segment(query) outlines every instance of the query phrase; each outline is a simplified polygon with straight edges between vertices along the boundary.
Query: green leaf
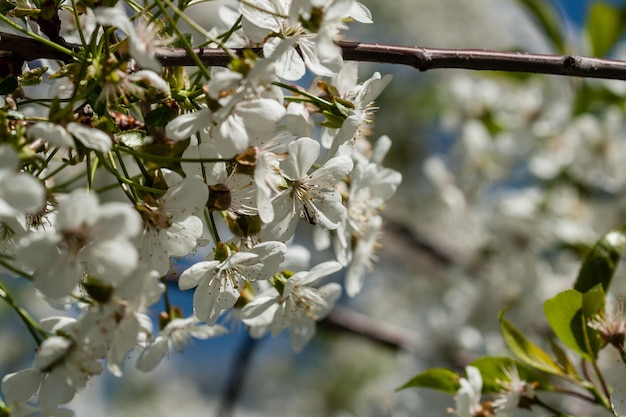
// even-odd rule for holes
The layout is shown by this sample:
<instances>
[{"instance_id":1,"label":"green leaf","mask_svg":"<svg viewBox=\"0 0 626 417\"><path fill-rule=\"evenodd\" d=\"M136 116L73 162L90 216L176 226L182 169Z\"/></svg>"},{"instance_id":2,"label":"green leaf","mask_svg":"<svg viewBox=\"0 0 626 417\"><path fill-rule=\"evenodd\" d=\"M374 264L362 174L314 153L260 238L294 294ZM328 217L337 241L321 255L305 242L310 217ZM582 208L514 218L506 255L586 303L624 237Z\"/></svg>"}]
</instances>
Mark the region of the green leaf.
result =
<instances>
[{"instance_id":1,"label":"green leaf","mask_svg":"<svg viewBox=\"0 0 626 417\"><path fill-rule=\"evenodd\" d=\"M583 301L582 312L584 327L585 342L587 343L587 349L597 358L598 353L602 346L603 342L598 332L588 326L589 321L595 316L599 314L603 314L605 309L605 292L601 286L598 286L583 294Z\"/></svg>"},{"instance_id":2,"label":"green leaf","mask_svg":"<svg viewBox=\"0 0 626 417\"><path fill-rule=\"evenodd\" d=\"M322 111L322 112L325 118L324 122L321 123L321 125L328 128L332 128L337 129L341 128L345 119L345 117L339 116L329 111L326 110Z\"/></svg>"},{"instance_id":3,"label":"green leaf","mask_svg":"<svg viewBox=\"0 0 626 417\"><path fill-rule=\"evenodd\" d=\"M523 362L537 369L556 375L563 375L563 372L556 362L551 358L549 354L533 343L526 338L523 333L507 320L503 316L502 311L499 318L502 332L505 341L515 356L516 356Z\"/></svg>"},{"instance_id":4,"label":"green leaf","mask_svg":"<svg viewBox=\"0 0 626 417\"><path fill-rule=\"evenodd\" d=\"M527 10L538 26L552 43L556 51L563 54L565 53L565 39L562 28L563 25L553 7L550 2L546 2L545 0L518 0Z\"/></svg>"},{"instance_id":5,"label":"green leaf","mask_svg":"<svg viewBox=\"0 0 626 417\"><path fill-rule=\"evenodd\" d=\"M580 379L577 370L565 351L556 340L552 336L549 339L552 350L556 358L557 363L566 374L571 376L576 379Z\"/></svg>"},{"instance_id":6,"label":"green leaf","mask_svg":"<svg viewBox=\"0 0 626 417\"><path fill-rule=\"evenodd\" d=\"M426 388L441 391L445 393L452 394L456 393L460 387L459 376L454 372L448 369L442 368L433 368L416 375L403 385L395 390L398 391L408 388Z\"/></svg>"},{"instance_id":7,"label":"green leaf","mask_svg":"<svg viewBox=\"0 0 626 417\"><path fill-rule=\"evenodd\" d=\"M15 90L18 86L19 85L18 80L15 76L10 76L0 81L0 95L5 95L9 94Z\"/></svg>"},{"instance_id":8,"label":"green leaf","mask_svg":"<svg viewBox=\"0 0 626 417\"><path fill-rule=\"evenodd\" d=\"M585 257L577 278L574 289L584 294L600 283L605 293L607 291L622 254L626 245L626 236L624 227L610 231L604 235L591 249Z\"/></svg>"},{"instance_id":9,"label":"green leaf","mask_svg":"<svg viewBox=\"0 0 626 417\"><path fill-rule=\"evenodd\" d=\"M552 386L547 375L536 371L523 363L508 357L492 357L486 356L473 361L470 365L475 367L480 371L483 382L482 392L486 394L489 393L499 393L503 388L500 382L508 380L506 372L512 369L517 369L521 379L531 383L536 381L539 385L536 388L544 390L551 390Z\"/></svg>"},{"instance_id":10,"label":"green leaf","mask_svg":"<svg viewBox=\"0 0 626 417\"><path fill-rule=\"evenodd\" d=\"M601 341L594 330L587 326L589 319L604 310L604 290L599 286L584 294L574 289L565 291L548 300L544 304L544 311L549 324L556 335L564 344L587 360L595 360L601 345Z\"/></svg>"},{"instance_id":11,"label":"green leaf","mask_svg":"<svg viewBox=\"0 0 626 417\"><path fill-rule=\"evenodd\" d=\"M606 2L597 1L592 4L589 9L586 25L586 32L590 42L593 56L602 57L607 55L621 38L626 28L626 21L624 18L623 10Z\"/></svg>"},{"instance_id":12,"label":"green leaf","mask_svg":"<svg viewBox=\"0 0 626 417\"><path fill-rule=\"evenodd\" d=\"M544 302L544 310L548 323L558 338L562 343L588 360L592 360L593 358L586 345L584 333L586 326L582 321L583 293L572 289L560 293Z\"/></svg>"}]
</instances>

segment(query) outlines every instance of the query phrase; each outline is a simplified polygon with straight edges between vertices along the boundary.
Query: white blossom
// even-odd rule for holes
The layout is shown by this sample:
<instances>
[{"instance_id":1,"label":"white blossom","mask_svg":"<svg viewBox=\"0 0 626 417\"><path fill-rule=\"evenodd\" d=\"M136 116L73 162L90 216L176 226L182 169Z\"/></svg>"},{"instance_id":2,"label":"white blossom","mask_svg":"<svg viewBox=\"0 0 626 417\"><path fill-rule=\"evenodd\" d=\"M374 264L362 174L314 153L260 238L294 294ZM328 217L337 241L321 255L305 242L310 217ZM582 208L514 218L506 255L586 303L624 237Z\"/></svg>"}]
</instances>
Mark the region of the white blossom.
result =
<instances>
[{"instance_id":1,"label":"white blossom","mask_svg":"<svg viewBox=\"0 0 626 417\"><path fill-rule=\"evenodd\" d=\"M327 276L341 269L341 264L331 261L318 265L309 271L303 271L297 273L285 280L282 293L273 288L257 296L243 308L241 315L242 321L253 328L259 326L264 330L270 329L274 337L284 329L288 329L291 337L291 344L294 351L299 352L311 340L315 333L315 322L326 316L330 311L341 294L341 285L334 283L330 283L320 286L320 282ZM263 334L262 330L257 335Z\"/></svg>"},{"instance_id":2,"label":"white blossom","mask_svg":"<svg viewBox=\"0 0 626 417\"><path fill-rule=\"evenodd\" d=\"M184 290L196 287L193 299L194 313L196 317L210 325L214 325L222 311L233 307L246 283L258 280L266 280L277 272L280 264L283 260L286 247L283 243L269 241L260 243L244 251L233 250L232 246L221 244L216 249L204 262L199 262L186 269L181 275L179 282L180 289Z\"/></svg>"}]
</instances>

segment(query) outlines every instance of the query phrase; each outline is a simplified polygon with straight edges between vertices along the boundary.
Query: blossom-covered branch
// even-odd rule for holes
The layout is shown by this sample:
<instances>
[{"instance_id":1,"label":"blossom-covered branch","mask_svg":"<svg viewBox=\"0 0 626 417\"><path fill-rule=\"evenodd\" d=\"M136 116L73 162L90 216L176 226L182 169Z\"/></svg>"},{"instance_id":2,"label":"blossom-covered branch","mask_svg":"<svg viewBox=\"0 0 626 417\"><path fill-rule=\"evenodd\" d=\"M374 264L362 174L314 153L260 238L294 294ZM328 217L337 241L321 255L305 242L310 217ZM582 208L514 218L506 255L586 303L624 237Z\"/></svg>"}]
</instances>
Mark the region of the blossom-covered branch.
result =
<instances>
[{"instance_id":1,"label":"blossom-covered branch","mask_svg":"<svg viewBox=\"0 0 626 417\"><path fill-rule=\"evenodd\" d=\"M468 49L445 49L395 45L349 41L336 41L345 60L397 64L411 66L421 71L452 68L486 71L502 71L560 75L590 78L626 80L626 61L588 57L577 55L555 55ZM45 58L66 61L72 58L63 52L32 39L0 32L0 51L7 51L27 61ZM192 66L196 63L184 48L161 48L154 52L156 59L164 66ZM219 48L195 48L194 52L206 66L226 66L231 60L231 54ZM237 48L232 51L241 57L247 49L261 54L263 48ZM66 44L72 50L80 50L83 46L76 44Z\"/></svg>"}]
</instances>

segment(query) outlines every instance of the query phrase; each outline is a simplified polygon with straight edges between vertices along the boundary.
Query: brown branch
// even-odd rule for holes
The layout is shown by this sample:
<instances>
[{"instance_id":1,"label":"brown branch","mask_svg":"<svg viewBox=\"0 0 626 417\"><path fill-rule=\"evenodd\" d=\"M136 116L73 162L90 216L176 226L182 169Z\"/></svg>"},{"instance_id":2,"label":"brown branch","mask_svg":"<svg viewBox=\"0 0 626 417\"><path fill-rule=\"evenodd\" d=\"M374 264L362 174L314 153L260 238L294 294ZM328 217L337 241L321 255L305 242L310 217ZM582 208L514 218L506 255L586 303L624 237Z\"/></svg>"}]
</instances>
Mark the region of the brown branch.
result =
<instances>
[{"instance_id":1,"label":"brown branch","mask_svg":"<svg viewBox=\"0 0 626 417\"><path fill-rule=\"evenodd\" d=\"M376 319L341 306L335 305L333 309L329 315L318 324L324 328L332 329L362 337L375 343L397 350L399 349L413 351L419 345L419 339L417 334L413 331L409 329Z\"/></svg>"},{"instance_id":2,"label":"brown branch","mask_svg":"<svg viewBox=\"0 0 626 417\"><path fill-rule=\"evenodd\" d=\"M348 60L409 65L421 71L443 68L458 68L462 69L536 73L594 78L626 80L626 62L616 60L592 58L575 55L551 55L516 52L503 52L483 50L467 50L439 49L343 41L336 42L342 49L344 59ZM0 33L0 51L7 51L28 61L45 58L68 62L72 59L62 52L29 38L8 34ZM156 57L165 66L194 66L193 61L184 49L176 48L162 48L155 53ZM199 48L194 50L204 64L211 66L226 66L230 61L230 57L223 50L216 48ZM76 44L66 44L67 48L79 51L82 47ZM241 56L245 49L232 49L236 54ZM254 52L261 53L260 48L253 48Z\"/></svg>"}]
</instances>

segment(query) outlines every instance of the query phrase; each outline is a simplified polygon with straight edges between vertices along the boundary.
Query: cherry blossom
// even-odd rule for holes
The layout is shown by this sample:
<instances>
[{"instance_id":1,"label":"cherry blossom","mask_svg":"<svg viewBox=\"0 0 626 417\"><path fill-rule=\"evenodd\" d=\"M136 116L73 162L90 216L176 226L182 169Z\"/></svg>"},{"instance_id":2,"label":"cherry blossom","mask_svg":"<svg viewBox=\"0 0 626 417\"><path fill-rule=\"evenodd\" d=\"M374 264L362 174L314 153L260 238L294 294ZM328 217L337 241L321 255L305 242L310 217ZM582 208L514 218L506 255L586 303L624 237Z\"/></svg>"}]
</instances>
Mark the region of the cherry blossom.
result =
<instances>
[{"instance_id":1,"label":"cherry blossom","mask_svg":"<svg viewBox=\"0 0 626 417\"><path fill-rule=\"evenodd\" d=\"M311 339L315 333L315 322L328 314L341 294L341 285L334 283L330 283L320 286L320 281L329 275L341 269L341 264L332 261L320 264L309 271L298 272L291 276L278 278L282 292L273 287L266 292L260 294L244 307L241 313L242 320L248 325L266 330L270 329L274 337L285 328L289 329L293 351L299 352ZM254 333L258 335L263 333L258 331Z\"/></svg>"}]
</instances>

